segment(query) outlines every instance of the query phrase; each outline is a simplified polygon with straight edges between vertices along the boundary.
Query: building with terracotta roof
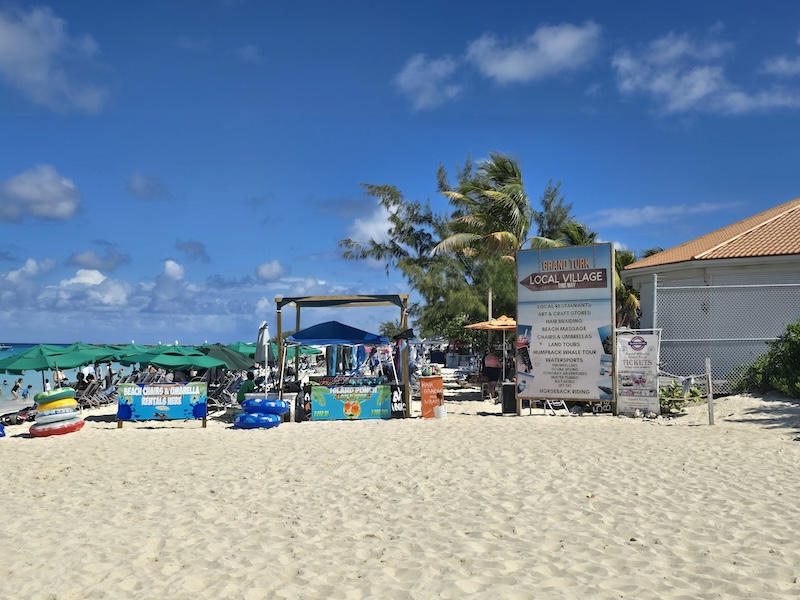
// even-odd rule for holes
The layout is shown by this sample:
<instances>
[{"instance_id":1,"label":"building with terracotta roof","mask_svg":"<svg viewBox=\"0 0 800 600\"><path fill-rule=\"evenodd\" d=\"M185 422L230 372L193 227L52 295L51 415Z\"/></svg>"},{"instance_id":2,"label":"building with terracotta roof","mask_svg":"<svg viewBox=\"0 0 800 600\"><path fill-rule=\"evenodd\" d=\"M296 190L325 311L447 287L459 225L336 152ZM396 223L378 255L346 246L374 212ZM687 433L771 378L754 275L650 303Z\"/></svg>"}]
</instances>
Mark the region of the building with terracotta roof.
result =
<instances>
[{"instance_id":1,"label":"building with terracotta roof","mask_svg":"<svg viewBox=\"0 0 800 600\"><path fill-rule=\"evenodd\" d=\"M735 373L750 364L768 349L767 343L785 332L787 325L800 320L800 198L793 200L631 264L621 274L623 281L640 292L641 312L640 328L657 328L662 330L662 370L684 376L704 372L705 357L710 357L715 378L721 380L735 379Z\"/></svg>"}]
</instances>

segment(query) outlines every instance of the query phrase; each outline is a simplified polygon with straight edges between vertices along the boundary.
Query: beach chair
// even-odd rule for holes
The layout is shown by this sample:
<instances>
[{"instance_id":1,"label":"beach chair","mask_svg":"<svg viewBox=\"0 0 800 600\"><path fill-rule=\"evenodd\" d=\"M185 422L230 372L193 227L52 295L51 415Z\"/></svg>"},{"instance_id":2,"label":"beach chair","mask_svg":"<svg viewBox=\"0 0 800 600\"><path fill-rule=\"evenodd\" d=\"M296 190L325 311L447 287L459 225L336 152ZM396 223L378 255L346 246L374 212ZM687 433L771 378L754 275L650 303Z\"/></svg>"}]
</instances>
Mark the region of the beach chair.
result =
<instances>
[{"instance_id":1,"label":"beach chair","mask_svg":"<svg viewBox=\"0 0 800 600\"><path fill-rule=\"evenodd\" d=\"M117 401L117 384L113 384L105 389L98 389L98 391L95 395L94 398L98 401L100 405L105 405L110 404Z\"/></svg>"},{"instance_id":2,"label":"beach chair","mask_svg":"<svg viewBox=\"0 0 800 600\"><path fill-rule=\"evenodd\" d=\"M244 378L241 372L229 372L221 383L216 387L208 392L207 399L207 405L209 410L224 410L237 405L237 395L236 393Z\"/></svg>"},{"instance_id":3,"label":"beach chair","mask_svg":"<svg viewBox=\"0 0 800 600\"><path fill-rule=\"evenodd\" d=\"M95 408L100 406L100 401L95 396L100 390L101 383L99 381L95 381L83 390L76 392L75 399L78 403L79 408L83 409L90 408Z\"/></svg>"}]
</instances>

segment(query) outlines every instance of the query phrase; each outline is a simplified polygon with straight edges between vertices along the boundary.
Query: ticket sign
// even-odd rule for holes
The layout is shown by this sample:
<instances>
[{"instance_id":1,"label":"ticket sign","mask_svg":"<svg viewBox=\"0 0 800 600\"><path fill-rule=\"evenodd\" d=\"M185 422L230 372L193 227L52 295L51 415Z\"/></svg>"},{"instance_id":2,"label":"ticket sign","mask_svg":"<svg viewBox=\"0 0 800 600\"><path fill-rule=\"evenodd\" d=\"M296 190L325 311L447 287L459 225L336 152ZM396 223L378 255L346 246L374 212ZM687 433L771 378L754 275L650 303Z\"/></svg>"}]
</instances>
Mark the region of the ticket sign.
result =
<instances>
[{"instance_id":1,"label":"ticket sign","mask_svg":"<svg viewBox=\"0 0 800 600\"><path fill-rule=\"evenodd\" d=\"M614 321L613 248L610 243L584 246L519 251L517 255L518 282L517 331L517 399L558 399L588 401L609 401L613 399L613 325Z\"/></svg>"},{"instance_id":2,"label":"ticket sign","mask_svg":"<svg viewBox=\"0 0 800 600\"><path fill-rule=\"evenodd\" d=\"M617 373L618 413L623 414L631 414L638 410L643 412L660 414L660 402L658 394L658 371L660 344L660 331L645 333L634 330L629 332L621 332L617 334Z\"/></svg>"},{"instance_id":3,"label":"ticket sign","mask_svg":"<svg viewBox=\"0 0 800 600\"><path fill-rule=\"evenodd\" d=\"M118 421L166 420L183 419L205 419L207 415L207 382L193 382L191 383L151 383L147 384L127 383L118 384L118 404L117 417Z\"/></svg>"},{"instance_id":4,"label":"ticket sign","mask_svg":"<svg viewBox=\"0 0 800 600\"><path fill-rule=\"evenodd\" d=\"M441 376L424 376L419 378L421 395L421 409L423 418L435 418L435 414L434 407L441 404L444 396L443 379Z\"/></svg>"}]
</instances>

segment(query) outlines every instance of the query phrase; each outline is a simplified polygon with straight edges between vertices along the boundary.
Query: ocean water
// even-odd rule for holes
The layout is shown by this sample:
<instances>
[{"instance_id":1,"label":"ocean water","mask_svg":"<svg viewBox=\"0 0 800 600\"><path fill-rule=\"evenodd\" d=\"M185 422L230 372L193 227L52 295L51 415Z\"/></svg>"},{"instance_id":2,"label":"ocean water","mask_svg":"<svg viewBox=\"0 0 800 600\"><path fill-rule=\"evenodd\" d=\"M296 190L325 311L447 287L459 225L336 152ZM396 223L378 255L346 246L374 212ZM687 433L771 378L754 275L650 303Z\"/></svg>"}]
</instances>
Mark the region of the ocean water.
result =
<instances>
[{"instance_id":1,"label":"ocean water","mask_svg":"<svg viewBox=\"0 0 800 600\"><path fill-rule=\"evenodd\" d=\"M0 411L0 416L33 405L33 397L44 390L44 380L49 379L52 386L53 376L52 371L38 372L31 371L21 375L0 373ZM0 360L12 355L22 352L37 344L24 344L5 341L2 343L12 346L9 350L0 350ZM20 399L15 401L10 393L15 381L20 378L24 379L20 391ZM69 380L74 381L80 369L62 369ZM21 399L21 392L29 385L33 386L27 399ZM119 365L114 363L113 368L118 371ZM103 376L105 371L100 372Z\"/></svg>"}]
</instances>

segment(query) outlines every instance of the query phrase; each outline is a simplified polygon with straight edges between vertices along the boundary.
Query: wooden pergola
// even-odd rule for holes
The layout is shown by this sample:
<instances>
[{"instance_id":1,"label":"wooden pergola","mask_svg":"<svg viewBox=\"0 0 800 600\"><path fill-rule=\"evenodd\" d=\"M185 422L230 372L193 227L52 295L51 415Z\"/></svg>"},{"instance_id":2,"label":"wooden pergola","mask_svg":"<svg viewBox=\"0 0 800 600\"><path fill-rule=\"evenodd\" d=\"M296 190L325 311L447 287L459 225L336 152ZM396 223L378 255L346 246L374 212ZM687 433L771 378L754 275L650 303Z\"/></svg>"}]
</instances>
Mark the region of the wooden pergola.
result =
<instances>
[{"instance_id":1,"label":"wooden pergola","mask_svg":"<svg viewBox=\"0 0 800 600\"><path fill-rule=\"evenodd\" d=\"M296 309L296 316L295 327L296 331L301 331L301 308L326 307L369 307L396 306L401 310L400 323L401 330L408 330L408 294L394 294L390 295L361 295L327 296L275 297L277 316L277 331L279 354L279 372L283 372L284 353L282 352L283 344L282 311L284 306L294 305ZM410 387L408 373L408 350L407 346L403 349L401 358L402 370L403 396L406 407L406 417L411 417ZM294 360L298 361L297 353Z\"/></svg>"}]
</instances>

